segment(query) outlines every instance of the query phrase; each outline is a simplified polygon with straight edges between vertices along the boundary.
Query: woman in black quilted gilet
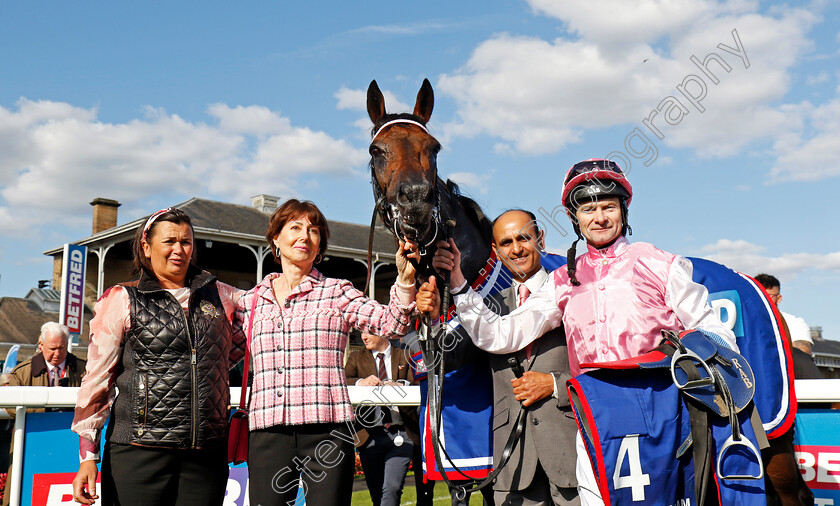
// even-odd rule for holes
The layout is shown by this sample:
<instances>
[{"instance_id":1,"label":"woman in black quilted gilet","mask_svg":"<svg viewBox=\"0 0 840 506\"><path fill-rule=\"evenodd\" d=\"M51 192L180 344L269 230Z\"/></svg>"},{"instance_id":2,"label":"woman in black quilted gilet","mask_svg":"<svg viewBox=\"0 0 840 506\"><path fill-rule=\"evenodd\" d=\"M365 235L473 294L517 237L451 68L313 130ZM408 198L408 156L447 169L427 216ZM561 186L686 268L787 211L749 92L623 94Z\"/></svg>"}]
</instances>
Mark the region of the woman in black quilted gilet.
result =
<instances>
[{"instance_id":1,"label":"woman in black quilted gilet","mask_svg":"<svg viewBox=\"0 0 840 506\"><path fill-rule=\"evenodd\" d=\"M228 476L226 444L229 400L228 369L245 354L242 332L234 332L230 322L241 291L221 282L193 264L194 238L190 217L180 210L169 208L154 213L138 228L133 241L134 268L139 280L109 288L96 304L91 329L87 368L79 393L72 428L80 437L80 469L73 483L75 501L91 505L97 497L96 481L100 450L100 433L108 419L106 439L101 457L101 505L222 505Z\"/></svg>"}]
</instances>

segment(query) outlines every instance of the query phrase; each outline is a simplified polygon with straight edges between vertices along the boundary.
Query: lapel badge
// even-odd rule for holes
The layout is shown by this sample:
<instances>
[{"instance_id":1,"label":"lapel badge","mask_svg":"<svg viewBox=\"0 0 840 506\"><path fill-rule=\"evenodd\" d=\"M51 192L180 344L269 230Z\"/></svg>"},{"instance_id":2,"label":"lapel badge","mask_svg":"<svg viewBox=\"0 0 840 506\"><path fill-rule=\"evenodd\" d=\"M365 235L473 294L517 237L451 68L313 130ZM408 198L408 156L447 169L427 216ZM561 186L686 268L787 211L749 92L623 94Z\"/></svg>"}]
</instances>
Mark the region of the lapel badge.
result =
<instances>
[{"instance_id":1,"label":"lapel badge","mask_svg":"<svg viewBox=\"0 0 840 506\"><path fill-rule=\"evenodd\" d=\"M219 312L215 306L207 300L203 300L200 304L200 309L203 314L210 316L214 318L219 318Z\"/></svg>"}]
</instances>

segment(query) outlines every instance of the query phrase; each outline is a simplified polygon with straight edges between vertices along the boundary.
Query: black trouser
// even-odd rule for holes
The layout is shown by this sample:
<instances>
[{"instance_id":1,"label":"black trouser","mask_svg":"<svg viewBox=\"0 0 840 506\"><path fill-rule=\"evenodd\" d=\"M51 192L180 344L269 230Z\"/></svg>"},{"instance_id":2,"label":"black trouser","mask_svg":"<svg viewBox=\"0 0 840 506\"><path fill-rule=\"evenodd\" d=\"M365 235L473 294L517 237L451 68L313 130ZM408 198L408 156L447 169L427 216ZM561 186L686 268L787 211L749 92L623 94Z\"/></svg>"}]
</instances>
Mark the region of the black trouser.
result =
<instances>
[{"instance_id":1,"label":"black trouser","mask_svg":"<svg viewBox=\"0 0 840 506\"><path fill-rule=\"evenodd\" d=\"M251 505L272 506L286 506L294 503L298 491L299 477L307 506L349 506L351 502L355 457L352 436L346 424L310 424L295 426L278 426L252 431L249 438L248 468L249 472L249 497Z\"/></svg>"},{"instance_id":2,"label":"black trouser","mask_svg":"<svg viewBox=\"0 0 840 506\"><path fill-rule=\"evenodd\" d=\"M155 505L160 506L207 506L223 504L228 479L227 446L203 450L182 450L150 448L106 442L102 458L101 493L103 506Z\"/></svg>"}]
</instances>

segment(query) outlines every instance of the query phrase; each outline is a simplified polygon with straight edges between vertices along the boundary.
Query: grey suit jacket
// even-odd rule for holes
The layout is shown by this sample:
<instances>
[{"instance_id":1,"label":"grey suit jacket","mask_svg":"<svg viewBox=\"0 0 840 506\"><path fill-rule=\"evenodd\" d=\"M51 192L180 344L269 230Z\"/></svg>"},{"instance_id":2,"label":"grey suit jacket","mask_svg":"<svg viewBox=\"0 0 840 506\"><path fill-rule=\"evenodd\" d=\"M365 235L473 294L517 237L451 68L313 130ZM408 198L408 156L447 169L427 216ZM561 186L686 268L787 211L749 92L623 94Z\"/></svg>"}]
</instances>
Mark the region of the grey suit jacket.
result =
<instances>
[{"instance_id":1,"label":"grey suit jacket","mask_svg":"<svg viewBox=\"0 0 840 506\"><path fill-rule=\"evenodd\" d=\"M514 398L511 381L516 376L508 363L508 357L515 357L525 370L550 373L554 376L559 399L549 397L532 405L528 412L522 438L516 445L508 463L498 476L494 490L524 490L532 482L538 461L553 484L562 487L575 487L577 483L575 476L575 464L576 460L575 439L577 428L567 395L566 382L570 377L567 346L564 330L560 327L551 331L534 341L530 361L526 357L526 350L506 355L488 354L493 372L494 402L493 432L494 436L494 465L498 466L500 458L520 408L521 403ZM493 295L503 315L516 308L516 293L512 287Z\"/></svg>"}]
</instances>

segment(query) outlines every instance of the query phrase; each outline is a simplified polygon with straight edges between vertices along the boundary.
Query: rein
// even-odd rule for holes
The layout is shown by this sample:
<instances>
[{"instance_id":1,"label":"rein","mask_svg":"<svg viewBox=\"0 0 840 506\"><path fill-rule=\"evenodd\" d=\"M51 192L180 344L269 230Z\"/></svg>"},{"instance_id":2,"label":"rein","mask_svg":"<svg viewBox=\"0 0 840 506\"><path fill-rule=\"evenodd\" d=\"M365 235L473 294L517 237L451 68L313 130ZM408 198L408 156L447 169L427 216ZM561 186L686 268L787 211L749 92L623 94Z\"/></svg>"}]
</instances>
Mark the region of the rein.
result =
<instances>
[{"instance_id":1,"label":"rein","mask_svg":"<svg viewBox=\"0 0 840 506\"><path fill-rule=\"evenodd\" d=\"M445 356L443 352L437 349L439 342L446 342L449 327L446 323L450 313L447 309L442 315L444 322L435 336L430 336L432 329L431 318L427 315L422 316L418 333L418 339L423 355L424 364L438 364L428 370L427 409L430 414L430 430L435 460L445 483L455 492L455 497L459 500L464 500L468 494L482 489L494 483L498 475L509 461L514 448L521 437L526 421L527 407L521 405L497 465L489 475L482 479L470 477L456 465L448 454L440 439L440 428L442 421L442 393L445 374L444 360ZM451 468L467 480L458 484L450 480L444 469L441 451L449 462ZM441 308L449 308L449 272L446 271ZM499 265L492 254L485 269L488 273L496 270L490 265ZM525 372L514 367L519 365L515 359L508 359L518 378ZM483 276L471 285L473 289L479 290L482 283L486 278ZM435 361L435 354L439 354L439 363Z\"/></svg>"}]
</instances>

